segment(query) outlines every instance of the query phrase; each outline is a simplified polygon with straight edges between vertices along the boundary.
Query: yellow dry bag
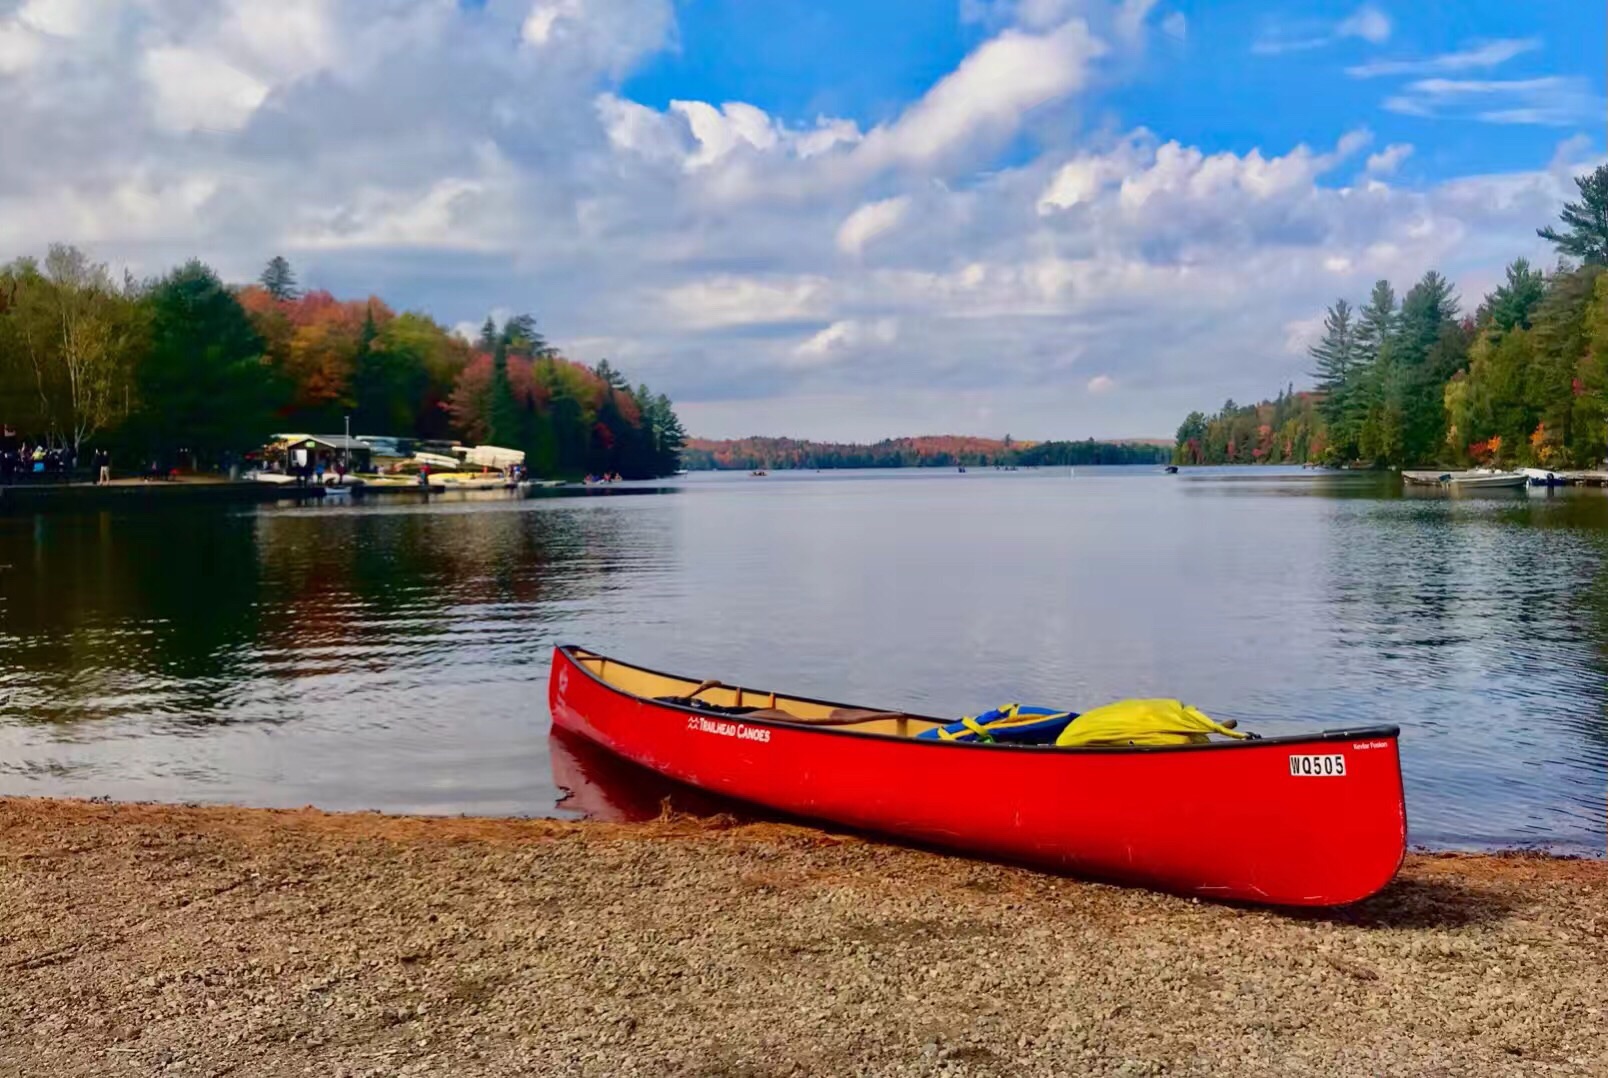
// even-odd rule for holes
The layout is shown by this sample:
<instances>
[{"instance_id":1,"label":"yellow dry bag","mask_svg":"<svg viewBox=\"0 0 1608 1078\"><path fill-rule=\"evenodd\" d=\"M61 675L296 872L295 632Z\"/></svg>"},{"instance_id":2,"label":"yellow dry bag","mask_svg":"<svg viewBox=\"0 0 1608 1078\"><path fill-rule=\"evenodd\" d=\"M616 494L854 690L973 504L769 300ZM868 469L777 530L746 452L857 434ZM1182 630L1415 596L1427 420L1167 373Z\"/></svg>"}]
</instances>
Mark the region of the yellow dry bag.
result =
<instances>
[{"instance_id":1,"label":"yellow dry bag","mask_svg":"<svg viewBox=\"0 0 1608 1078\"><path fill-rule=\"evenodd\" d=\"M1242 740L1248 736L1217 722L1197 709L1172 699L1129 699L1108 704L1080 714L1060 733L1055 742L1059 746L1096 745L1130 745L1149 746L1200 743L1208 741L1211 732Z\"/></svg>"}]
</instances>

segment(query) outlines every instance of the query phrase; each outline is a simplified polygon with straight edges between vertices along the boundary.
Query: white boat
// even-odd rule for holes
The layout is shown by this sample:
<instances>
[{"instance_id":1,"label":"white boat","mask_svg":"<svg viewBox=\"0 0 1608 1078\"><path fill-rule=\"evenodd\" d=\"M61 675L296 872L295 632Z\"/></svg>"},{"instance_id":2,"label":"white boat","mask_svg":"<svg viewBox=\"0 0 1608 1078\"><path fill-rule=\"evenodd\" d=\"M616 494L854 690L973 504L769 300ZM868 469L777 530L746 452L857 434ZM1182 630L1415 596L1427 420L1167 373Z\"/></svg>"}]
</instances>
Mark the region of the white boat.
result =
<instances>
[{"instance_id":1,"label":"white boat","mask_svg":"<svg viewBox=\"0 0 1608 1078\"><path fill-rule=\"evenodd\" d=\"M1522 473L1526 478L1529 485L1537 487L1550 487L1567 485L1569 480L1555 472L1545 469L1531 467L1522 469Z\"/></svg>"},{"instance_id":2,"label":"white boat","mask_svg":"<svg viewBox=\"0 0 1608 1078\"><path fill-rule=\"evenodd\" d=\"M1506 472L1489 469L1475 469L1464 471L1447 471L1441 472L1418 470L1400 472L1406 482L1422 485L1441 485L1459 489L1489 489L1520 488L1526 486L1530 479L1522 472Z\"/></svg>"}]
</instances>

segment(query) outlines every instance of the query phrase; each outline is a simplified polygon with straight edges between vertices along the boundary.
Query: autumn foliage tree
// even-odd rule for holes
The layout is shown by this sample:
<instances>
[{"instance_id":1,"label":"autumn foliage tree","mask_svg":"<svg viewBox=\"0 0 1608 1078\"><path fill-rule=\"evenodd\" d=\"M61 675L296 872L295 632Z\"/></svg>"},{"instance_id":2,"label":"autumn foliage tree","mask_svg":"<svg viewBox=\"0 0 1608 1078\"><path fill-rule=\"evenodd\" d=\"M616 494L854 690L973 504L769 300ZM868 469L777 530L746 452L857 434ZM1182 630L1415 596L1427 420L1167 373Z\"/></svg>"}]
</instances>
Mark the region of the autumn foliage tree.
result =
<instances>
[{"instance_id":1,"label":"autumn foliage tree","mask_svg":"<svg viewBox=\"0 0 1608 1078\"><path fill-rule=\"evenodd\" d=\"M0 267L0 419L26 439L78 446L89 440L112 448L116 458L164 467L221 465L259 447L273 432L339 433L350 417L353 433L439 441L499 442L527 450L535 474L563 475L610 471L639 477L674 472L684 436L668 398L632 388L606 361L591 369L561 357L526 314L485 328L487 347L479 350L423 313L397 313L377 296L345 301L324 290L301 291L289 262L276 255L255 284L231 289L202 263L193 261L157 280L114 282L106 269L71 247L52 247L43 266L25 258Z\"/></svg>"},{"instance_id":2,"label":"autumn foliage tree","mask_svg":"<svg viewBox=\"0 0 1608 1078\"><path fill-rule=\"evenodd\" d=\"M448 405L456 427L471 439L523 450L533 471L542 475L620 474L630 479L663 475L675 471L684 436L667 399L643 387L633 390L605 359L593 369L556 354L534 330L534 320L521 315L500 333L493 327L483 331L479 343L492 345L475 353L463 369Z\"/></svg>"}]
</instances>

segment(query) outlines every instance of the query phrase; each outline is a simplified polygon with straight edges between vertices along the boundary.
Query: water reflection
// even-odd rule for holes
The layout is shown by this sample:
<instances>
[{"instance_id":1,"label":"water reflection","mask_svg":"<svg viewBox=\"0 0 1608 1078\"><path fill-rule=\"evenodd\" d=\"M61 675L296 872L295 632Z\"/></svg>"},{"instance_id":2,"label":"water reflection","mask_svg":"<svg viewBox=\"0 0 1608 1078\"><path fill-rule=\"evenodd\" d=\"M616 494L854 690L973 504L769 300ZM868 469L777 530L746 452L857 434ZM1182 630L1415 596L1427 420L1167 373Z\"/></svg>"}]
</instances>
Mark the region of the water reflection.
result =
<instances>
[{"instance_id":1,"label":"water reflection","mask_svg":"<svg viewBox=\"0 0 1608 1078\"><path fill-rule=\"evenodd\" d=\"M739 813L748 819L758 815L752 806L739 805L667 779L629 763L584 738L555 729L549 734L548 747L553 785L562 793L556 807L565 815L609 822L630 822L652 820L671 812L707 816L725 812Z\"/></svg>"},{"instance_id":2,"label":"water reflection","mask_svg":"<svg viewBox=\"0 0 1608 1078\"><path fill-rule=\"evenodd\" d=\"M1241 472L1200 479L1118 468L1060 473L700 476L627 497L623 488L572 499L424 498L378 504L1 518L0 625L0 791L405 810L656 816L662 791L633 769L588 783L608 762L548 740L544 685L552 644L575 641L654 667L871 705L959 716L1012 700L1081 708L1124 696L1175 695L1267 734L1371 721L1401 724L1413 841L1456 846L1529 841L1600 854L1608 835L1602 800L1608 772L1608 499L1602 491L1406 493L1388 477Z\"/></svg>"},{"instance_id":3,"label":"water reflection","mask_svg":"<svg viewBox=\"0 0 1608 1078\"><path fill-rule=\"evenodd\" d=\"M675 529L637 514L599 512L596 503L544 501L390 506L375 510L281 509L225 514L209 511L0 520L0 564L14 564L0 580L0 789L440 811L540 811L558 796L542 781L545 661L567 609L608 607L604 596L624 578L654 575Z\"/></svg>"}]
</instances>

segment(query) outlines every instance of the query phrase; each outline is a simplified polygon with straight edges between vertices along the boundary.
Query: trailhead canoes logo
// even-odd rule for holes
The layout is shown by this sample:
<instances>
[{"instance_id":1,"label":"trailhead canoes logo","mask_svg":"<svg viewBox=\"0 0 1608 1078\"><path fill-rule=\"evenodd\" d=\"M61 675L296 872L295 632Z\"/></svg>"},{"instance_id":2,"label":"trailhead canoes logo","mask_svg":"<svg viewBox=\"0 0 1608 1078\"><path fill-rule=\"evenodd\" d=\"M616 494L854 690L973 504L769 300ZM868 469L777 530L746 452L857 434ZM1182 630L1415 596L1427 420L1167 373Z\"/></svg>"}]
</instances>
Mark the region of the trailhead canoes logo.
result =
<instances>
[{"instance_id":1,"label":"trailhead canoes logo","mask_svg":"<svg viewBox=\"0 0 1608 1078\"><path fill-rule=\"evenodd\" d=\"M747 726L742 724L710 719L696 715L688 716L687 731L707 733L764 743L769 743L772 733L767 729Z\"/></svg>"}]
</instances>

